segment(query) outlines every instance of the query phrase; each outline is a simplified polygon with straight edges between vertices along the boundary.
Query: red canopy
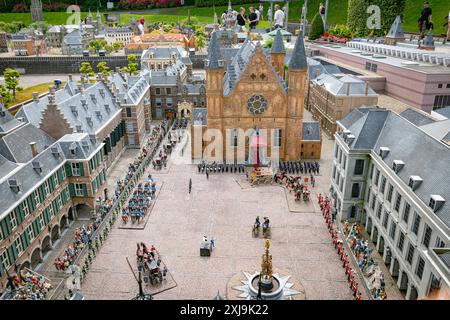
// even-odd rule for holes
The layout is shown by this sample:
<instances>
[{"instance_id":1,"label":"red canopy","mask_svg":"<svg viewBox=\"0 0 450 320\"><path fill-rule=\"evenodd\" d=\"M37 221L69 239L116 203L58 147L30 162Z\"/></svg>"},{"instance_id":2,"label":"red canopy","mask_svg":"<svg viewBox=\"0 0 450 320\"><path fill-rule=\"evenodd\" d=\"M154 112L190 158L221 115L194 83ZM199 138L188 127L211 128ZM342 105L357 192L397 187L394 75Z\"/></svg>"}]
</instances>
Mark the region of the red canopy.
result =
<instances>
[{"instance_id":1,"label":"red canopy","mask_svg":"<svg viewBox=\"0 0 450 320\"><path fill-rule=\"evenodd\" d=\"M250 140L250 147L255 147L255 149L258 145L260 147L263 146L267 146L267 144L266 140L263 136L253 135Z\"/></svg>"}]
</instances>

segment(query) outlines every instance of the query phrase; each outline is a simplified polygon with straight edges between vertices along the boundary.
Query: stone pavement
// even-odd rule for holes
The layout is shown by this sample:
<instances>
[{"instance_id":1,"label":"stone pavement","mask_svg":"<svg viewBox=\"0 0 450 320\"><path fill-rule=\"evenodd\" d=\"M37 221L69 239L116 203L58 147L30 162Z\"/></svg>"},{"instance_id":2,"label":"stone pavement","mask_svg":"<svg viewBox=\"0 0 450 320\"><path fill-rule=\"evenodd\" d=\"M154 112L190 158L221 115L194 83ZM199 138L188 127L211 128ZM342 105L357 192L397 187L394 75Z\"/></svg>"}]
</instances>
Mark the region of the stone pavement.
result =
<instances>
[{"instance_id":1,"label":"stone pavement","mask_svg":"<svg viewBox=\"0 0 450 320\"><path fill-rule=\"evenodd\" d=\"M322 216L315 206L311 212L291 213L284 189L277 185L242 188L237 181L243 178L238 174L210 174L208 181L204 174L198 174L196 165L180 164L171 164L167 173L152 173L155 181L164 182L164 187L157 200L150 218L144 230L131 230L119 229L120 219L115 225L92 265L82 286L82 291L88 299L130 299L138 293L138 286L126 261L126 257L135 262L136 242L144 242L148 245L155 244L178 286L154 296L155 299L212 299L217 293L226 294L229 282L244 271L253 272L259 269L264 246L264 239L253 238L251 229L256 216L269 216L272 225L271 248L274 271L280 270L285 275L290 274L301 283L305 299L353 299L351 292ZM332 142L324 143L324 159L320 161L322 176L317 177L314 192L327 192L329 187L330 158L332 154ZM199 248L203 235L216 238L216 246L211 257L200 257ZM188 193L188 180L192 178L192 194Z\"/></svg>"}]
</instances>

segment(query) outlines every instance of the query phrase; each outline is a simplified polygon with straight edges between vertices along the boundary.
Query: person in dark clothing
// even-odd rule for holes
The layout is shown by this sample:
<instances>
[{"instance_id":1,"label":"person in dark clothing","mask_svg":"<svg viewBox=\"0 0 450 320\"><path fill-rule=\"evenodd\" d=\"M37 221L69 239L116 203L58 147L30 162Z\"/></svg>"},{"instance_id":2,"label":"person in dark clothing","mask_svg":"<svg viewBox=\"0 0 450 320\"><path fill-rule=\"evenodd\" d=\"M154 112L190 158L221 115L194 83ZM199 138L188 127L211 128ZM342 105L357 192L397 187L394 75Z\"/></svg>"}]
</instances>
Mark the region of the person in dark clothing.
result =
<instances>
[{"instance_id":1,"label":"person in dark clothing","mask_svg":"<svg viewBox=\"0 0 450 320\"><path fill-rule=\"evenodd\" d=\"M258 16L255 11L254 7L250 7L249 10L250 10L249 21L250 21L249 23L250 29L255 29L258 23Z\"/></svg>"},{"instance_id":2,"label":"person in dark clothing","mask_svg":"<svg viewBox=\"0 0 450 320\"><path fill-rule=\"evenodd\" d=\"M240 13L237 16L237 24L241 27L245 27L247 19L247 18L245 14L245 8L241 7L240 9Z\"/></svg>"},{"instance_id":3,"label":"person in dark clothing","mask_svg":"<svg viewBox=\"0 0 450 320\"><path fill-rule=\"evenodd\" d=\"M432 18L432 9L431 9L428 1L424 1L424 7L421 12L421 14L418 21L420 33L420 37L423 39L425 36L425 31L430 30L428 29L433 29Z\"/></svg>"},{"instance_id":4,"label":"person in dark clothing","mask_svg":"<svg viewBox=\"0 0 450 320\"><path fill-rule=\"evenodd\" d=\"M192 187L192 179L190 179L189 182L189 195L191 193Z\"/></svg>"}]
</instances>

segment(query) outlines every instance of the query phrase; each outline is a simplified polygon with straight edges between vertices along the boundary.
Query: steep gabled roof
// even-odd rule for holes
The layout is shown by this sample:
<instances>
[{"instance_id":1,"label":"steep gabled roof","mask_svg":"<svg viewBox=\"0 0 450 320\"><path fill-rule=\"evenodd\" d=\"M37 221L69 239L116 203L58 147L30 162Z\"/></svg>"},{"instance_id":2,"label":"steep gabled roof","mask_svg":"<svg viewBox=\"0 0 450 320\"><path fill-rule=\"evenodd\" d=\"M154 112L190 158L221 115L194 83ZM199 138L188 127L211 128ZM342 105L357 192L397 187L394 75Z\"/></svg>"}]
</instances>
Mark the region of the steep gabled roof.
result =
<instances>
[{"instance_id":1,"label":"steep gabled roof","mask_svg":"<svg viewBox=\"0 0 450 320\"><path fill-rule=\"evenodd\" d=\"M274 39L274 41L271 48L270 53L284 53L286 52L285 47L283 41L282 35L281 34L280 29L278 29Z\"/></svg>"},{"instance_id":2,"label":"steep gabled roof","mask_svg":"<svg viewBox=\"0 0 450 320\"><path fill-rule=\"evenodd\" d=\"M304 40L302 35L300 34L297 39L295 45L289 64L289 69L297 69L302 70L307 69L307 62L304 44Z\"/></svg>"}]
</instances>

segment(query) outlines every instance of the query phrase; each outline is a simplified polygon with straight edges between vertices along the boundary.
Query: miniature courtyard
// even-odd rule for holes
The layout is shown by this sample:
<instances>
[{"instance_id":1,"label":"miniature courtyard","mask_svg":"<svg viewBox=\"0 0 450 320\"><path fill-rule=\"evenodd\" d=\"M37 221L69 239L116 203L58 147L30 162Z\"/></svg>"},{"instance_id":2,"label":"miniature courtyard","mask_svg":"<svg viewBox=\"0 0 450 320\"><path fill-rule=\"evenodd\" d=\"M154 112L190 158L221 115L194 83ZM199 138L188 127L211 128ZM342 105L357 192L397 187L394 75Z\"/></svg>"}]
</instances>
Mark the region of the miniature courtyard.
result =
<instances>
[{"instance_id":1,"label":"miniature courtyard","mask_svg":"<svg viewBox=\"0 0 450 320\"><path fill-rule=\"evenodd\" d=\"M270 240L274 274L278 272L283 276L291 276L292 289L300 292L292 299L352 299L353 297L339 259L329 238L326 226L315 199L317 193L326 193L329 185L330 158L333 141L327 139L323 144L325 157L320 161L321 173L316 176L316 185L312 192L309 202L295 202L293 195L277 184L251 187L247 181L244 173L211 173L208 179L204 173L199 173L196 165L179 164L169 163L166 170L157 171L150 169L153 179L162 186L144 229L121 229L123 221L117 220L111 233L95 258L80 290L87 299L132 299L138 292L138 285L128 264L127 257L136 274L136 244L142 242L155 246L163 263L169 270L168 278L159 285L143 284L145 292L154 294L154 299L211 299L219 293L227 299L236 299L240 292L232 288L242 284L240 280L245 280L244 272L253 273L261 270L261 256L264 251L265 238L252 236L252 227L256 216L270 218L271 232ZM209 257L202 257L198 254L203 235L215 239L215 246ZM189 179L192 179L192 190L189 195Z\"/></svg>"}]
</instances>

